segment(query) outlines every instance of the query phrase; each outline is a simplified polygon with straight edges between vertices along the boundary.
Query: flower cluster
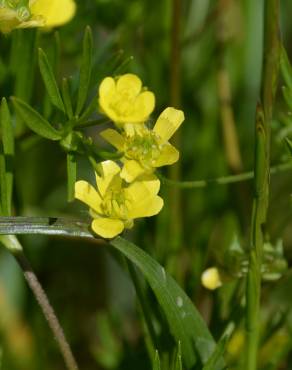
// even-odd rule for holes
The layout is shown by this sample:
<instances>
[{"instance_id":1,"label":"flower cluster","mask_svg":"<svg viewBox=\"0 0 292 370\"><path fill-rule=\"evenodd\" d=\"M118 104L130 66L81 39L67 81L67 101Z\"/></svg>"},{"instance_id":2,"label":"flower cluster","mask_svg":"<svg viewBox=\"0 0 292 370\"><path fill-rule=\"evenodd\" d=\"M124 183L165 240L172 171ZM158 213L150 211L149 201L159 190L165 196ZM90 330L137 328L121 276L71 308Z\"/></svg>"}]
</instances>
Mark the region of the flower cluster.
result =
<instances>
[{"instance_id":1,"label":"flower cluster","mask_svg":"<svg viewBox=\"0 0 292 370\"><path fill-rule=\"evenodd\" d=\"M48 28L60 26L70 21L74 16L76 9L76 5L74 0L4 0L0 0L0 31L4 33L8 33L17 28L46 27Z\"/></svg>"},{"instance_id":2,"label":"flower cluster","mask_svg":"<svg viewBox=\"0 0 292 370\"><path fill-rule=\"evenodd\" d=\"M142 81L134 74L126 74L117 78L107 77L101 82L99 89L99 104L101 112L111 119L115 125L117 129L109 128L101 132L101 136L117 150L121 156L119 165L112 161L106 161L99 164L96 175L96 181L97 189L93 188L90 184L84 181L78 181L75 185L75 197L90 206L90 213L93 218L92 229L99 235L106 238L111 238L119 234L126 228L132 228L134 218L148 217L159 213L163 206L163 200L157 195L160 187L160 182L154 173L156 168L175 163L179 158L179 152L168 141L184 120L184 112L171 107L166 108L159 116L153 128L147 127L147 122L155 106L155 97L153 93L142 87Z\"/></svg>"}]
</instances>

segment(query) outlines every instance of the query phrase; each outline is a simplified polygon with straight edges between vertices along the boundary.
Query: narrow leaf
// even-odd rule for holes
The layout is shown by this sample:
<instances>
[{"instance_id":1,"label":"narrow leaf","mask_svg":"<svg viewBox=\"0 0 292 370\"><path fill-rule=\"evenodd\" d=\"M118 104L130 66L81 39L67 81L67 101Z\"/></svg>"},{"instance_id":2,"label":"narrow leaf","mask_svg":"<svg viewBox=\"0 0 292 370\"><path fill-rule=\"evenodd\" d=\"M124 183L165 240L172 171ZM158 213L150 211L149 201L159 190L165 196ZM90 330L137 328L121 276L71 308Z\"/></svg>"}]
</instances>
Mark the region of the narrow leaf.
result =
<instances>
[{"instance_id":1,"label":"narrow leaf","mask_svg":"<svg viewBox=\"0 0 292 370\"><path fill-rule=\"evenodd\" d=\"M88 26L86 29L83 41L83 54L81 66L80 75L78 94L76 112L77 117L82 110L86 101L87 96L90 82L92 67L92 61L93 41L91 28Z\"/></svg>"},{"instance_id":2,"label":"narrow leaf","mask_svg":"<svg viewBox=\"0 0 292 370\"><path fill-rule=\"evenodd\" d=\"M178 343L180 342L182 351L183 361L187 368L192 368L196 362L196 353L198 353L203 364L206 363L212 354L216 345L204 321L192 302L185 293L163 267L142 250L132 243L129 242L120 237L118 237L110 241L111 245L134 263L141 271L151 287L167 319L172 334ZM212 370L222 370L224 367L224 361L221 357L219 364Z\"/></svg>"},{"instance_id":3,"label":"narrow leaf","mask_svg":"<svg viewBox=\"0 0 292 370\"><path fill-rule=\"evenodd\" d=\"M286 140L287 146L292 156L292 141L290 139L286 138Z\"/></svg>"},{"instance_id":4,"label":"narrow leaf","mask_svg":"<svg viewBox=\"0 0 292 370\"><path fill-rule=\"evenodd\" d=\"M67 156L67 174L68 198L68 202L70 202L74 200L74 189L75 183L77 180L77 165L76 158L75 154L71 153L68 153Z\"/></svg>"},{"instance_id":5,"label":"narrow leaf","mask_svg":"<svg viewBox=\"0 0 292 370\"><path fill-rule=\"evenodd\" d=\"M14 135L13 126L9 110L6 99L4 97L1 102L0 113L0 120L2 137L3 151L1 161L3 161L1 166L1 170L3 173L1 176L1 181L6 182L1 185L2 210L3 214L7 215L11 215L12 194L13 190L13 171L14 149Z\"/></svg>"},{"instance_id":6,"label":"narrow leaf","mask_svg":"<svg viewBox=\"0 0 292 370\"><path fill-rule=\"evenodd\" d=\"M0 119L2 138L4 154L7 155L14 155L14 135L13 126L8 106L7 102L5 98L3 98L1 103L0 114Z\"/></svg>"},{"instance_id":7,"label":"narrow leaf","mask_svg":"<svg viewBox=\"0 0 292 370\"><path fill-rule=\"evenodd\" d=\"M285 86L283 86L282 89L284 99L290 110L292 111L292 90L288 88Z\"/></svg>"},{"instance_id":8,"label":"narrow leaf","mask_svg":"<svg viewBox=\"0 0 292 370\"><path fill-rule=\"evenodd\" d=\"M218 343L212 355L209 359L205 365L202 370L212 370L218 367L219 363L220 363L222 358L223 358L227 343L229 338L228 335L226 335L222 337Z\"/></svg>"},{"instance_id":9,"label":"narrow leaf","mask_svg":"<svg viewBox=\"0 0 292 370\"><path fill-rule=\"evenodd\" d=\"M73 112L72 101L69 88L68 79L67 78L63 78L62 83L62 95L65 107L66 113L69 119L71 120L73 117Z\"/></svg>"},{"instance_id":10,"label":"narrow leaf","mask_svg":"<svg viewBox=\"0 0 292 370\"><path fill-rule=\"evenodd\" d=\"M181 345L179 341L178 346L178 347L176 351L174 360L173 367L172 365L173 370L183 370L182 366L182 362Z\"/></svg>"},{"instance_id":11,"label":"narrow leaf","mask_svg":"<svg viewBox=\"0 0 292 370\"><path fill-rule=\"evenodd\" d=\"M52 140L60 140L62 136L61 133L51 126L49 122L43 118L40 114L22 100L14 97L13 96L12 101L16 111L26 124L29 128L37 134L45 138Z\"/></svg>"},{"instance_id":12,"label":"narrow leaf","mask_svg":"<svg viewBox=\"0 0 292 370\"><path fill-rule=\"evenodd\" d=\"M280 67L282 76L286 84L291 91L292 89L292 68L288 57L285 49L282 44L280 60Z\"/></svg>"},{"instance_id":13,"label":"narrow leaf","mask_svg":"<svg viewBox=\"0 0 292 370\"><path fill-rule=\"evenodd\" d=\"M157 350L156 349L155 354L153 366L153 370L161 370L160 361L159 354Z\"/></svg>"},{"instance_id":14,"label":"narrow leaf","mask_svg":"<svg viewBox=\"0 0 292 370\"><path fill-rule=\"evenodd\" d=\"M8 214L8 201L7 188L6 173L5 158L3 153L2 148L0 148L1 152L0 153L0 195L1 215L3 216L7 216Z\"/></svg>"},{"instance_id":15,"label":"narrow leaf","mask_svg":"<svg viewBox=\"0 0 292 370\"><path fill-rule=\"evenodd\" d=\"M57 83L54 75L53 70L45 53L42 49L39 49L39 66L42 77L48 94L51 100L52 104L62 111L65 112L64 104L63 103Z\"/></svg>"}]
</instances>

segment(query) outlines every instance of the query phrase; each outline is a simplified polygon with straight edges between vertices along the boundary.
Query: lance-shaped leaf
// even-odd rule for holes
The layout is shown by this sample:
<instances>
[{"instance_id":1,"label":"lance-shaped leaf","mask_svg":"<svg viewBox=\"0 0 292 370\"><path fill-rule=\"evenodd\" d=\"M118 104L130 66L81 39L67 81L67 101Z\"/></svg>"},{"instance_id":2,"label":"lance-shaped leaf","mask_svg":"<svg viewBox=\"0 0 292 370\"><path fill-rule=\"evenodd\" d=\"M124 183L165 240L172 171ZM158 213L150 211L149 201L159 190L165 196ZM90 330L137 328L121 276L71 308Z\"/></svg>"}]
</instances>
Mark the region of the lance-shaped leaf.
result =
<instances>
[{"instance_id":1,"label":"lance-shaped leaf","mask_svg":"<svg viewBox=\"0 0 292 370\"><path fill-rule=\"evenodd\" d=\"M292 141L290 139L286 138L286 140L287 146L292 156Z\"/></svg>"},{"instance_id":2,"label":"lance-shaped leaf","mask_svg":"<svg viewBox=\"0 0 292 370\"><path fill-rule=\"evenodd\" d=\"M1 171L3 171L1 178L2 179L1 194L2 212L6 215L10 215L11 213L12 194L13 188L13 169L14 147L14 135L13 126L9 110L6 99L4 97L1 102L0 113L0 120L2 139L2 147L3 149L1 161Z\"/></svg>"},{"instance_id":3,"label":"lance-shaped leaf","mask_svg":"<svg viewBox=\"0 0 292 370\"><path fill-rule=\"evenodd\" d=\"M14 97L11 98L16 111L26 124L29 128L37 134L45 138L52 140L60 140L62 137L62 133L51 126L49 122L36 111L26 103L20 99Z\"/></svg>"},{"instance_id":4,"label":"lance-shaped leaf","mask_svg":"<svg viewBox=\"0 0 292 370\"><path fill-rule=\"evenodd\" d=\"M287 86L291 91L292 89L292 68L290 63L286 52L284 46L283 48L283 44L281 50L280 63L281 73L284 80Z\"/></svg>"},{"instance_id":5,"label":"lance-shaped leaf","mask_svg":"<svg viewBox=\"0 0 292 370\"><path fill-rule=\"evenodd\" d=\"M45 53L42 49L39 49L39 66L40 70L47 92L52 103L54 105L60 110L65 113L65 110L61 95L54 75L52 66L51 66L47 57Z\"/></svg>"},{"instance_id":6,"label":"lance-shaped leaf","mask_svg":"<svg viewBox=\"0 0 292 370\"><path fill-rule=\"evenodd\" d=\"M76 111L76 115L79 115L83 108L86 101L87 96L90 83L92 67L92 59L93 41L91 29L89 26L86 29L83 41L83 54L81 67L80 74L78 94Z\"/></svg>"},{"instance_id":7,"label":"lance-shaped leaf","mask_svg":"<svg viewBox=\"0 0 292 370\"><path fill-rule=\"evenodd\" d=\"M161 370L160 361L159 354L157 350L155 351L155 355L153 363L153 370Z\"/></svg>"},{"instance_id":8,"label":"lance-shaped leaf","mask_svg":"<svg viewBox=\"0 0 292 370\"><path fill-rule=\"evenodd\" d=\"M204 364L208 361L213 352L216 345L214 340L208 329L206 324L192 302L171 276L165 270L162 266L142 250L135 245L120 237L118 237L110 241L111 245L134 263L141 271L151 287L167 319L170 330L177 343L181 343L181 348L183 360L187 368L192 368L197 361L197 354L199 354L200 360ZM213 370L222 370L224 367L224 361L221 357L217 365Z\"/></svg>"}]
</instances>

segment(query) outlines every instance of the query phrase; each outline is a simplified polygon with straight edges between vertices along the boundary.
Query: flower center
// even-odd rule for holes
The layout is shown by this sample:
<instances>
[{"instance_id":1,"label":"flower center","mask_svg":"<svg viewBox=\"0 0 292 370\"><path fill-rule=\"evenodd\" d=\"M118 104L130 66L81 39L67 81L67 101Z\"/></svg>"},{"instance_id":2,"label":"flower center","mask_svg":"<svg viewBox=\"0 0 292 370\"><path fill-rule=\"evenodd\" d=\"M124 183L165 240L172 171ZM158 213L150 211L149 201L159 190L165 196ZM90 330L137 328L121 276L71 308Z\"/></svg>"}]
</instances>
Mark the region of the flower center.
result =
<instances>
[{"instance_id":1,"label":"flower center","mask_svg":"<svg viewBox=\"0 0 292 370\"><path fill-rule=\"evenodd\" d=\"M101 207L104 214L105 215L109 217L116 218L122 220L127 220L128 218L128 207L129 201L130 200L126 199L124 191L120 189L121 190L111 190L109 189L105 195L102 202Z\"/></svg>"},{"instance_id":2,"label":"flower center","mask_svg":"<svg viewBox=\"0 0 292 370\"><path fill-rule=\"evenodd\" d=\"M137 133L132 136L126 136L126 145L125 156L129 159L133 159L137 161L146 169L151 169L155 161L160 155L162 147L158 142L158 136L153 132L148 130L144 130L140 133Z\"/></svg>"}]
</instances>

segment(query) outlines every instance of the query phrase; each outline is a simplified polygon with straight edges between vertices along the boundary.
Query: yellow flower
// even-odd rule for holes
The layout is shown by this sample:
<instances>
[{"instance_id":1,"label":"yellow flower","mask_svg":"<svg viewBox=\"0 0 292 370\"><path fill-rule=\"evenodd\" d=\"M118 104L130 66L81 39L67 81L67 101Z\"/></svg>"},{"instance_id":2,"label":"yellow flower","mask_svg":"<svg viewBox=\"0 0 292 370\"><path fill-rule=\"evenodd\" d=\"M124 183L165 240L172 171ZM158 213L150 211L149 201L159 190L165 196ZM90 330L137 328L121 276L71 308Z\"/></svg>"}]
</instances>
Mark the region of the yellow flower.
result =
<instances>
[{"instance_id":1,"label":"yellow flower","mask_svg":"<svg viewBox=\"0 0 292 370\"><path fill-rule=\"evenodd\" d=\"M142 83L138 76L131 74L125 74L116 79L107 76L101 83L99 87L99 104L101 109L113 122L119 126L122 126L127 123L142 123L147 120L154 109L155 103L155 97L153 93L142 88Z\"/></svg>"},{"instance_id":2,"label":"yellow flower","mask_svg":"<svg viewBox=\"0 0 292 370\"><path fill-rule=\"evenodd\" d=\"M95 233L105 238L112 238L121 233L126 228L131 228L133 225L133 220L137 218L153 216L160 212L163 206L163 200L157 195L160 187L160 182L155 178L149 178L143 181L135 182L130 185L125 184L120 176L120 167L114 162L109 160L99 163L99 174L96 173L96 180L97 190L84 180L76 182L75 187L75 198L80 200L90 207L90 213L93 219L91 226Z\"/></svg>"},{"instance_id":3,"label":"yellow flower","mask_svg":"<svg viewBox=\"0 0 292 370\"><path fill-rule=\"evenodd\" d=\"M74 0L4 0L0 1L0 31L4 33L10 32L14 29L20 28L43 27L54 27L62 25L71 20L75 13L76 7Z\"/></svg>"},{"instance_id":4,"label":"yellow flower","mask_svg":"<svg viewBox=\"0 0 292 370\"><path fill-rule=\"evenodd\" d=\"M123 134L113 129L107 129L101 132L101 136L107 141L124 154L122 161L124 165L120 176L127 182L131 182L138 178L139 176L152 173L158 167L174 164L179 158L179 153L175 147L171 145L168 141L175 132L180 126L184 119L184 112L168 106L161 114L155 124L153 130L148 129L143 125L126 125Z\"/></svg>"},{"instance_id":5,"label":"yellow flower","mask_svg":"<svg viewBox=\"0 0 292 370\"><path fill-rule=\"evenodd\" d=\"M219 270L215 267L211 267L204 271L201 277L201 281L203 286L208 289L210 290L214 290L222 286L222 282Z\"/></svg>"}]
</instances>

